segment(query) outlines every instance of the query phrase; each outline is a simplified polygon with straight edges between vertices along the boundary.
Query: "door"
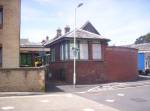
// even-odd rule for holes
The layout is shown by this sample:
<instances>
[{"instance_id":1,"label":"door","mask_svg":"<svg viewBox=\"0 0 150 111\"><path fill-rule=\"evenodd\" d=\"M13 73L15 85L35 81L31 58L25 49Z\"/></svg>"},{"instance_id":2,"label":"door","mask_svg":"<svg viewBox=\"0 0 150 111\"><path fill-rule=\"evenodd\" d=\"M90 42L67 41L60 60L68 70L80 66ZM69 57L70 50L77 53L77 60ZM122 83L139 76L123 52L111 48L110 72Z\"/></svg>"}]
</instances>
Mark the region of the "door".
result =
<instances>
[{"instance_id":1,"label":"door","mask_svg":"<svg viewBox=\"0 0 150 111\"><path fill-rule=\"evenodd\" d=\"M144 59L144 53L138 53L138 70L143 71L144 71L145 66Z\"/></svg>"}]
</instances>

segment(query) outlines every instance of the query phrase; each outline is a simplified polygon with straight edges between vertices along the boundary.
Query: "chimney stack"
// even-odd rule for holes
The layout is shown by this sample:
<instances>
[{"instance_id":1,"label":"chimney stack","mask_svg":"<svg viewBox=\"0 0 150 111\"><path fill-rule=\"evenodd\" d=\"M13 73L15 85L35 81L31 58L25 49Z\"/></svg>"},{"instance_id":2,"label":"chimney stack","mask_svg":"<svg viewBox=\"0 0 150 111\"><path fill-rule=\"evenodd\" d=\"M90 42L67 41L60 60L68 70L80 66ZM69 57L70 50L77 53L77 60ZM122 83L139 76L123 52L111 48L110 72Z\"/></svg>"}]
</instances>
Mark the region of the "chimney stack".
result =
<instances>
[{"instance_id":1,"label":"chimney stack","mask_svg":"<svg viewBox=\"0 0 150 111\"><path fill-rule=\"evenodd\" d=\"M46 37L46 41L49 41L49 37L47 35Z\"/></svg>"},{"instance_id":2,"label":"chimney stack","mask_svg":"<svg viewBox=\"0 0 150 111\"><path fill-rule=\"evenodd\" d=\"M59 28L57 29L57 33L56 37L58 37L62 35L61 33L61 29Z\"/></svg>"},{"instance_id":3,"label":"chimney stack","mask_svg":"<svg viewBox=\"0 0 150 111\"><path fill-rule=\"evenodd\" d=\"M70 30L70 28L67 24L66 27L64 29L65 33L69 32Z\"/></svg>"}]
</instances>

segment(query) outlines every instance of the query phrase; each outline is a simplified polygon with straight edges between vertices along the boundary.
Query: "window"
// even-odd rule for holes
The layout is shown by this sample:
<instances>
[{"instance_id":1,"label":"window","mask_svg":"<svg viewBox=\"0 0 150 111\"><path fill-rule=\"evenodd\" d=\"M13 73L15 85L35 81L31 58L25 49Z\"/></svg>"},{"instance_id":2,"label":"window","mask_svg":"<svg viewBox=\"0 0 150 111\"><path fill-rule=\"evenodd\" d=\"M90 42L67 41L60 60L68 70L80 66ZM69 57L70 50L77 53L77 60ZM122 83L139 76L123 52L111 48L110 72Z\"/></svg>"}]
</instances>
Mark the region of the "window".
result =
<instances>
[{"instance_id":1,"label":"window","mask_svg":"<svg viewBox=\"0 0 150 111\"><path fill-rule=\"evenodd\" d=\"M60 47L60 60L64 60L64 44L61 44Z\"/></svg>"},{"instance_id":2,"label":"window","mask_svg":"<svg viewBox=\"0 0 150 111\"><path fill-rule=\"evenodd\" d=\"M70 42L70 59L74 59L74 43L72 42ZM76 57L76 59L79 59L79 50L78 50L77 50ZM77 41L76 45L77 49L78 49L79 49L79 44Z\"/></svg>"},{"instance_id":3,"label":"window","mask_svg":"<svg viewBox=\"0 0 150 111\"><path fill-rule=\"evenodd\" d=\"M27 54L21 53L21 66L32 66L32 58L31 54Z\"/></svg>"},{"instance_id":4,"label":"window","mask_svg":"<svg viewBox=\"0 0 150 111\"><path fill-rule=\"evenodd\" d=\"M99 44L92 44L93 57L93 59L101 59L102 58L101 53L101 45Z\"/></svg>"},{"instance_id":5,"label":"window","mask_svg":"<svg viewBox=\"0 0 150 111\"><path fill-rule=\"evenodd\" d=\"M0 7L0 28L2 28L3 24L3 9L1 5Z\"/></svg>"},{"instance_id":6,"label":"window","mask_svg":"<svg viewBox=\"0 0 150 111\"><path fill-rule=\"evenodd\" d=\"M88 58L88 44L86 43L81 43L80 46L80 59L84 59L87 60Z\"/></svg>"},{"instance_id":7,"label":"window","mask_svg":"<svg viewBox=\"0 0 150 111\"><path fill-rule=\"evenodd\" d=\"M73 50L74 46L74 43L72 42L65 42L67 43L62 43L60 46L60 60L70 60L74 59L74 48ZM76 48L77 51L76 58L77 59L81 58L80 59L88 60L88 45L86 41L81 41L79 45L79 42L76 43L77 50Z\"/></svg>"},{"instance_id":8,"label":"window","mask_svg":"<svg viewBox=\"0 0 150 111\"><path fill-rule=\"evenodd\" d=\"M74 45L73 43L70 43L70 59L74 59L74 53L73 49Z\"/></svg>"},{"instance_id":9,"label":"window","mask_svg":"<svg viewBox=\"0 0 150 111\"><path fill-rule=\"evenodd\" d=\"M69 49L68 51L69 47L69 44L67 43L63 43L62 45L61 43L60 50L60 59L63 60L68 60L69 58Z\"/></svg>"},{"instance_id":10,"label":"window","mask_svg":"<svg viewBox=\"0 0 150 111\"><path fill-rule=\"evenodd\" d=\"M69 49L68 51L69 47L68 49L68 43L66 43L65 46L65 51L64 49L65 55L65 60L68 60L69 56Z\"/></svg>"},{"instance_id":11,"label":"window","mask_svg":"<svg viewBox=\"0 0 150 111\"><path fill-rule=\"evenodd\" d=\"M51 62L55 62L55 49L51 49Z\"/></svg>"}]
</instances>

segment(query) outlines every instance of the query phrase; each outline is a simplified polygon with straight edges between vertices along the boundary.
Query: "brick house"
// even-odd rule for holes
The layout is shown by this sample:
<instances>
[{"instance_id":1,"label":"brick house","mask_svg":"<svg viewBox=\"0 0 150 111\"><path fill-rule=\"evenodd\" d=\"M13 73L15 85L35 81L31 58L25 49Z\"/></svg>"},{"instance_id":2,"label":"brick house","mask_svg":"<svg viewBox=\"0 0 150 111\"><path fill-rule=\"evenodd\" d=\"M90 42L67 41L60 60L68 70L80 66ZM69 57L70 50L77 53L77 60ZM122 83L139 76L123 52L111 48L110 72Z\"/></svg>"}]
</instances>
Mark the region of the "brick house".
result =
<instances>
[{"instance_id":1,"label":"brick house","mask_svg":"<svg viewBox=\"0 0 150 111\"><path fill-rule=\"evenodd\" d=\"M21 1L19 0L0 0L0 67L5 68L14 68L19 67L19 46L20 28L20 11Z\"/></svg>"},{"instance_id":2,"label":"brick house","mask_svg":"<svg viewBox=\"0 0 150 111\"><path fill-rule=\"evenodd\" d=\"M76 55L76 61L77 59L76 68L76 72L77 84L86 84L97 83L115 81L123 81L132 80L136 78L137 76L137 61L136 63L137 55L137 49L118 47L109 47L108 45L109 39L105 38L102 36L100 34L90 22L88 20L80 29L76 29L76 45L78 49L78 53ZM50 41L46 44L46 47L49 47L51 51L51 61L49 66L51 74L51 80L59 80L64 81L68 83L72 83L73 79L73 39L74 31L70 31L70 30L69 26L65 27L65 34L63 35L61 34L61 30L59 29L57 30L57 34L55 38Z\"/></svg>"}]
</instances>

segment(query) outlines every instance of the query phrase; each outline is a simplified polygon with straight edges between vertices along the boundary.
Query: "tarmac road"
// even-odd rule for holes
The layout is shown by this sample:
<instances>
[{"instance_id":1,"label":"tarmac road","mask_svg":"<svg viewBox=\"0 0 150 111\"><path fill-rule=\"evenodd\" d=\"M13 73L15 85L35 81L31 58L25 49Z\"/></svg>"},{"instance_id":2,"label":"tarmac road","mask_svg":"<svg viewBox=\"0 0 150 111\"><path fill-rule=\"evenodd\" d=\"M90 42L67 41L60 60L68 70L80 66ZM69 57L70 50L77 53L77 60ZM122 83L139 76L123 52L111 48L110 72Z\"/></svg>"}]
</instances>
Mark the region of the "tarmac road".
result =
<instances>
[{"instance_id":1,"label":"tarmac road","mask_svg":"<svg viewBox=\"0 0 150 111\"><path fill-rule=\"evenodd\" d=\"M113 90L97 91L93 91L78 93L78 95L79 95L86 98L90 100L92 100L99 103L107 105L120 110L123 111L150 111L150 85L146 85L144 86L132 87L128 88L118 89Z\"/></svg>"}]
</instances>

